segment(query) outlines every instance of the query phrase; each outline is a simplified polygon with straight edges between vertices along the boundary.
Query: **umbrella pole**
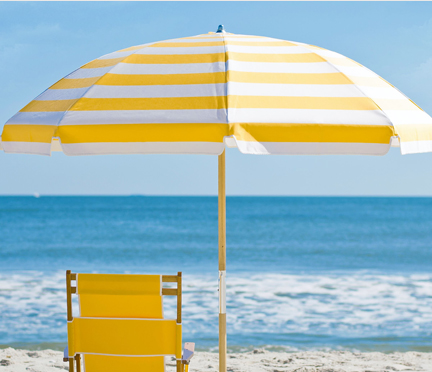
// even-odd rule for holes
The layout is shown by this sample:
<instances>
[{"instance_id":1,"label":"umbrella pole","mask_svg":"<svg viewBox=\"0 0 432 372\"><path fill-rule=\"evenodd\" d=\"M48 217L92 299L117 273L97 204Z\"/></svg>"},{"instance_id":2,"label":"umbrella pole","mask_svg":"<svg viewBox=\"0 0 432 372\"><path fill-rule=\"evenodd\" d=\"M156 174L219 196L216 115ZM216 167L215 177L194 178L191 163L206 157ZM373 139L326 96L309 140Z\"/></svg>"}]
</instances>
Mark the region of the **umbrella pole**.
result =
<instances>
[{"instance_id":1,"label":"umbrella pole","mask_svg":"<svg viewBox=\"0 0 432 372\"><path fill-rule=\"evenodd\" d=\"M227 370L226 362L227 356L227 345L226 322L226 203L225 180L225 149L222 154L218 156L218 204L219 246L219 372L226 372Z\"/></svg>"}]
</instances>

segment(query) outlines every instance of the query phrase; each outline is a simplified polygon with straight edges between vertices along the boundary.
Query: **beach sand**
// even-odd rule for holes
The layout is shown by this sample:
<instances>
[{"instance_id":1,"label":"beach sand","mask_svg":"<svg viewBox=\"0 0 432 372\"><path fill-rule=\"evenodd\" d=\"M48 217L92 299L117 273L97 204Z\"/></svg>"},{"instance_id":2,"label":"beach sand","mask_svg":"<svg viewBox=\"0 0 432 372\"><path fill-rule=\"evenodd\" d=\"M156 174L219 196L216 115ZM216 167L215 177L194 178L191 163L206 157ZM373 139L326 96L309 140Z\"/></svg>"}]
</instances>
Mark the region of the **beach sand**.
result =
<instances>
[{"instance_id":1,"label":"beach sand","mask_svg":"<svg viewBox=\"0 0 432 372\"><path fill-rule=\"evenodd\" d=\"M356 353L343 351L323 352L298 352L294 353L272 352L260 349L249 352L228 354L228 372L342 372L372 372L415 371L432 371L432 353L408 352L399 352L386 354L378 352L364 353ZM63 354L58 351L48 350L32 351L7 348L0 350L0 372L53 372L61 370L68 370L67 364L62 361ZM216 372L218 365L218 354L209 352L197 352L191 361L190 372ZM175 363L168 357L167 372L175 372Z\"/></svg>"}]
</instances>

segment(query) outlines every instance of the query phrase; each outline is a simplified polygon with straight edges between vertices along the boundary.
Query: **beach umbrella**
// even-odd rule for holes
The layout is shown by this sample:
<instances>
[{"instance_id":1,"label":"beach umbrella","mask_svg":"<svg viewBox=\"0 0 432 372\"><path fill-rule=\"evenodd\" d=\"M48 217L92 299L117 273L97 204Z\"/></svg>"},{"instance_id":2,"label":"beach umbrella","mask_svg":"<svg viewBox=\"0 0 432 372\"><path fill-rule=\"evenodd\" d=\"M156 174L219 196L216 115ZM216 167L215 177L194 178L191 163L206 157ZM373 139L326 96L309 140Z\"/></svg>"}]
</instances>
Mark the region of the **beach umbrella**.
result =
<instances>
[{"instance_id":1,"label":"beach umbrella","mask_svg":"<svg viewBox=\"0 0 432 372\"><path fill-rule=\"evenodd\" d=\"M56 150L62 151L67 155L128 154L202 154L218 156L219 236L219 335L220 371L226 371L226 312L225 289L226 261L225 198L225 146L236 147L244 154L334 154L385 155L392 146L399 146L402 154L432 152L432 118L392 85L364 66L340 54L312 45L273 38L226 33L220 25L217 32L135 46L105 55L90 62L55 83L16 114L5 124L0 143L5 152L47 155Z\"/></svg>"}]
</instances>

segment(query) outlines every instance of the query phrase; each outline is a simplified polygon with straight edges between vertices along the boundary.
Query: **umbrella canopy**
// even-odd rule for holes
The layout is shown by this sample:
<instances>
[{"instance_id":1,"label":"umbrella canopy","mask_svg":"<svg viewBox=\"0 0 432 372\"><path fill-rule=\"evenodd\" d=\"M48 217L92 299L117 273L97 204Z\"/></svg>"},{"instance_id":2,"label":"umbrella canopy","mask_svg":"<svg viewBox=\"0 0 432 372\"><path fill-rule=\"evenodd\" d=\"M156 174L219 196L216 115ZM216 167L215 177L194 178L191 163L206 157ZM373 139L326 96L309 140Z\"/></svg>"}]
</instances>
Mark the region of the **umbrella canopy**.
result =
<instances>
[{"instance_id":1,"label":"umbrella canopy","mask_svg":"<svg viewBox=\"0 0 432 372\"><path fill-rule=\"evenodd\" d=\"M67 155L124 154L199 154L218 155L219 237L219 371L226 372L226 255L225 146L234 147L247 154L346 154L385 155L392 146L400 146L402 154L432 152L432 118L389 83L365 67L342 55L313 45L265 37L232 34L223 32L223 26L219 26L218 32L135 46L105 55L88 63L56 83L32 101L6 123L0 142L5 152L50 155L53 150L63 151Z\"/></svg>"},{"instance_id":2,"label":"umbrella canopy","mask_svg":"<svg viewBox=\"0 0 432 372\"><path fill-rule=\"evenodd\" d=\"M135 46L105 55L88 63L60 80L32 101L6 123L1 139L5 152L49 155L52 150L61 150L67 155L154 153L221 154L226 144L248 154L355 154L382 155L388 152L391 145L400 145L402 154L432 151L432 118L393 86L367 68L342 55L316 46L272 38L218 32Z\"/></svg>"}]
</instances>

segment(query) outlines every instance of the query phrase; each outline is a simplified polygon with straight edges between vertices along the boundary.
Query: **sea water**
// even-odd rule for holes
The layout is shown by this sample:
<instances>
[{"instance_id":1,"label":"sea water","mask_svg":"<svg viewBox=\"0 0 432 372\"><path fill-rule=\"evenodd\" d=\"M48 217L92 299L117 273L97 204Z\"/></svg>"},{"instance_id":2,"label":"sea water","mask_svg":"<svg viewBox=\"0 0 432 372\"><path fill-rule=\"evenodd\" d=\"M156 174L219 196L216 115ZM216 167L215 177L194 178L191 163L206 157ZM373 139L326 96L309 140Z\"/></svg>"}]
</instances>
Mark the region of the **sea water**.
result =
<instances>
[{"instance_id":1,"label":"sea water","mask_svg":"<svg viewBox=\"0 0 432 372\"><path fill-rule=\"evenodd\" d=\"M246 350L256 347L290 350L323 350L332 349L393 351L398 350L432 351L432 198L334 198L300 197L227 197L227 298L228 342L230 350ZM183 271L183 340L196 342L199 349L216 350L218 342L218 235L217 197L0 197L0 345L61 348L66 341L65 269L80 272L171 274ZM165 303L165 316L175 318L175 303L170 298Z\"/></svg>"}]
</instances>

